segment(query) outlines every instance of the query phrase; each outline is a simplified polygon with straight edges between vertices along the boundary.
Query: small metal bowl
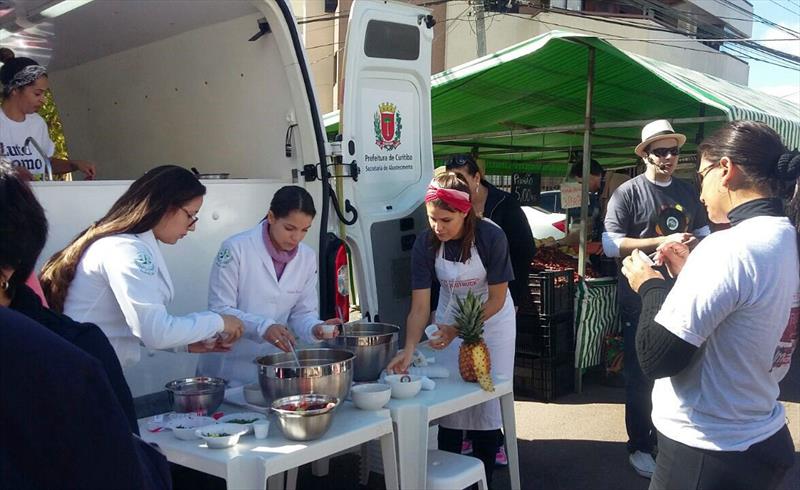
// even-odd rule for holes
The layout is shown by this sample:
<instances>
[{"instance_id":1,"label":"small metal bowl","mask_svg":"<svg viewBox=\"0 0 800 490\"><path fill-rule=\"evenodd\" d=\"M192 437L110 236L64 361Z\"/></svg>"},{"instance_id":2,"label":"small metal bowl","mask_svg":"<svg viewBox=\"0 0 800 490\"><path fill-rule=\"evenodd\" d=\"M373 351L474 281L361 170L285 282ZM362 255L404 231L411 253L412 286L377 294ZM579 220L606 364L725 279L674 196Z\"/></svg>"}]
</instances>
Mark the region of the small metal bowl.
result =
<instances>
[{"instance_id":1,"label":"small metal bowl","mask_svg":"<svg viewBox=\"0 0 800 490\"><path fill-rule=\"evenodd\" d=\"M173 380L165 385L173 411L181 413L196 413L202 415L212 414L223 402L225 389L227 381L221 378L207 377L193 377Z\"/></svg>"},{"instance_id":2,"label":"small metal bowl","mask_svg":"<svg viewBox=\"0 0 800 490\"><path fill-rule=\"evenodd\" d=\"M324 435L330 427L333 417L333 413L338 406L339 399L332 396L320 394L305 394L279 398L273 402L271 408L277 415L278 423L284 435L288 439L300 441L307 441L316 439ZM298 404L303 402L329 404L333 402L334 406L311 410L298 411L284 409L287 405Z\"/></svg>"}]
</instances>

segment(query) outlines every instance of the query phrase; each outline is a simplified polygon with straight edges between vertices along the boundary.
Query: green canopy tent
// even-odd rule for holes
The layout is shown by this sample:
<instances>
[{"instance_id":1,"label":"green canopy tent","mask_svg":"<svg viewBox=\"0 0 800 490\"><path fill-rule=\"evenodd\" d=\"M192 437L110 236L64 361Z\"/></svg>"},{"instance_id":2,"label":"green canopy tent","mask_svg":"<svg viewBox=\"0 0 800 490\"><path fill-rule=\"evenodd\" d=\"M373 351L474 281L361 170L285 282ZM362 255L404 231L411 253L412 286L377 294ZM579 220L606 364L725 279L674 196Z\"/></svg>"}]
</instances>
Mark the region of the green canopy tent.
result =
<instances>
[{"instance_id":1,"label":"green canopy tent","mask_svg":"<svg viewBox=\"0 0 800 490\"><path fill-rule=\"evenodd\" d=\"M622 51L601 39L565 32L553 31L432 76L432 114L435 158L441 159L451 154L476 150L486 163L487 174L532 172L555 176L565 175L567 164L583 147L589 56L589 51L594 51L591 141L592 154L604 167L611 168L635 165L633 148L639 140L641 127L651 119L670 118L676 130L689 136L687 151L724 121L738 119L754 119L766 122L780 132L789 147L800 146L800 108L784 100L708 75ZM338 132L338 112L324 117L328 132Z\"/></svg>"}]
</instances>

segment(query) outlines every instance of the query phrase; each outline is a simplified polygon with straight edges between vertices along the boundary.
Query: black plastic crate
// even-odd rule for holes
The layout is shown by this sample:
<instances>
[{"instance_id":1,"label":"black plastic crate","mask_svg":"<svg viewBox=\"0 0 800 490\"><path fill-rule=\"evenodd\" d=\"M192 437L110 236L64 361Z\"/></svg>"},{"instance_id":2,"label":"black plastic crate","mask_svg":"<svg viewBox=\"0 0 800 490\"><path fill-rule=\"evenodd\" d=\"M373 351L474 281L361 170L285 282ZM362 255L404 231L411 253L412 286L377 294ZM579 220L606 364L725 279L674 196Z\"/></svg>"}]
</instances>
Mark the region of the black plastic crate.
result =
<instances>
[{"instance_id":1,"label":"black plastic crate","mask_svg":"<svg viewBox=\"0 0 800 490\"><path fill-rule=\"evenodd\" d=\"M516 351L520 353L536 355L544 357L554 357L574 350L574 319L572 311L557 316L518 314L517 319Z\"/></svg>"},{"instance_id":2,"label":"black plastic crate","mask_svg":"<svg viewBox=\"0 0 800 490\"><path fill-rule=\"evenodd\" d=\"M572 269L560 271L552 270L530 272L529 279L530 302L534 305L538 314L553 316L574 311L575 292L574 273Z\"/></svg>"},{"instance_id":3,"label":"black plastic crate","mask_svg":"<svg viewBox=\"0 0 800 490\"><path fill-rule=\"evenodd\" d=\"M514 391L517 396L536 399L547 402L574 391L575 372L574 367L574 353L569 353L553 358L546 358L538 356L518 353L515 358L514 381Z\"/></svg>"}]
</instances>

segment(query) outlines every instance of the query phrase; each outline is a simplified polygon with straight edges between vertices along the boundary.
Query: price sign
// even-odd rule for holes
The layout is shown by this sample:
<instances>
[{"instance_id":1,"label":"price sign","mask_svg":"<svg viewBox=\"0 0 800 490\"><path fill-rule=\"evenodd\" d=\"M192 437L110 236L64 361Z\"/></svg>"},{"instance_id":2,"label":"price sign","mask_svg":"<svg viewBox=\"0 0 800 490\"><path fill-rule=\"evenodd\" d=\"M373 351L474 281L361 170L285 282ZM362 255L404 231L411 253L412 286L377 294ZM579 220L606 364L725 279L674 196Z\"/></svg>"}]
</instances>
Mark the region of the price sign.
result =
<instances>
[{"instance_id":1,"label":"price sign","mask_svg":"<svg viewBox=\"0 0 800 490\"><path fill-rule=\"evenodd\" d=\"M561 196L561 205L563 209L577 208L581 206L581 195L582 187L581 183L573 182L566 182L561 184L560 188Z\"/></svg>"},{"instance_id":2,"label":"price sign","mask_svg":"<svg viewBox=\"0 0 800 490\"><path fill-rule=\"evenodd\" d=\"M514 195L521 205L526 206L533 206L539 204L541 175L537 174L512 174L511 194Z\"/></svg>"}]
</instances>

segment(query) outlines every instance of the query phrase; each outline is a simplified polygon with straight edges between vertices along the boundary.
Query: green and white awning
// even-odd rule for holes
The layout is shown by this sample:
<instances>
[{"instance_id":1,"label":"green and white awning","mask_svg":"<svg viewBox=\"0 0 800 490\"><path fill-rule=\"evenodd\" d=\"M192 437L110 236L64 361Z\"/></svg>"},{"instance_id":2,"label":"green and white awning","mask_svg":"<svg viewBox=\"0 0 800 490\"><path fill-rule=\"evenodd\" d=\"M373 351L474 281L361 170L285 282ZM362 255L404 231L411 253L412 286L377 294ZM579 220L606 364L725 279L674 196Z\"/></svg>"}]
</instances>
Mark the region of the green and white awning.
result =
<instances>
[{"instance_id":1,"label":"green and white awning","mask_svg":"<svg viewBox=\"0 0 800 490\"><path fill-rule=\"evenodd\" d=\"M564 175L571 159L582 147L589 46L595 48L595 73L593 105L592 155L609 168L635 165L633 149L640 139L640 129L647 121L663 118L670 119L675 129L687 135L688 142L684 152L691 152L697 143L726 121L744 119L764 121L780 133L788 147L800 147L800 107L781 99L708 75L623 51L600 39L566 32L553 31L432 76L432 115L435 158L442 159L448 155L477 149L489 173L534 172L546 175ZM338 114L325 115L325 124L330 134L338 131Z\"/></svg>"}]
</instances>

